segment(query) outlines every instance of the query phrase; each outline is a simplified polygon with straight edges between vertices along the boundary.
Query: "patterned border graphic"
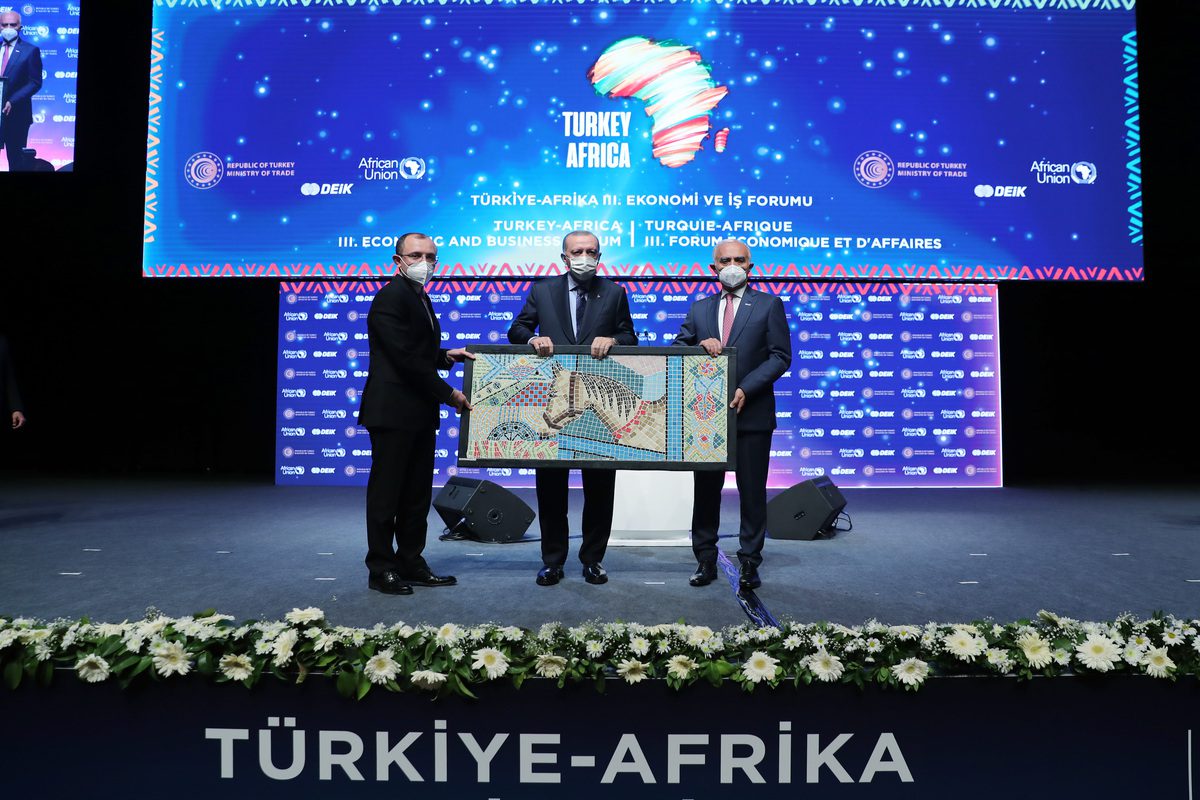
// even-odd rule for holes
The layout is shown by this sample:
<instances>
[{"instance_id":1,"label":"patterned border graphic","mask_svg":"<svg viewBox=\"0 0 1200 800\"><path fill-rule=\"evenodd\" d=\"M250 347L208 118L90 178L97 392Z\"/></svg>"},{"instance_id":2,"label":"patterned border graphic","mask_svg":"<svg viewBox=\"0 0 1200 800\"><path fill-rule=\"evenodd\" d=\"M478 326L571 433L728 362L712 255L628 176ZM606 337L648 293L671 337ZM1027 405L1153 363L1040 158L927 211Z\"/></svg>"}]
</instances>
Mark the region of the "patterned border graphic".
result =
<instances>
[{"instance_id":1,"label":"patterned border graphic","mask_svg":"<svg viewBox=\"0 0 1200 800\"><path fill-rule=\"evenodd\" d=\"M1130 199L1128 210L1130 215L1129 232L1131 244L1143 245L1140 125L1139 78L1137 55L1137 34L1136 30L1125 35L1122 40L1125 44L1123 59L1126 72L1124 102L1126 109L1126 131L1125 144L1129 158L1126 165L1128 170L1127 187Z\"/></svg>"},{"instance_id":2,"label":"patterned border graphic","mask_svg":"<svg viewBox=\"0 0 1200 800\"><path fill-rule=\"evenodd\" d=\"M144 218L144 244L155 242L154 233L158 227L154 220L157 215L158 198L157 191L159 184L156 178L159 172L159 148L162 118L161 113L163 68L161 63L164 57L163 50L164 30L154 29L152 36L147 143L147 157Z\"/></svg>"},{"instance_id":3,"label":"patterned border graphic","mask_svg":"<svg viewBox=\"0 0 1200 800\"><path fill-rule=\"evenodd\" d=\"M976 10L987 9L1042 12L1049 11L1127 11L1135 8L1137 0L773 0L727 0L728 4L754 6L770 4L803 7L837 8L860 7L890 9L920 8L950 10L957 8ZM433 5L429 0L155 0L155 7L218 11L240 9L277 8L295 8L303 10L326 7L348 7L361 6L369 9L381 7L411 5ZM711 0L632 0L643 5L698 3L707 4ZM438 5L492 5L495 0L438 0ZM539 4L539 0L504 0L503 5Z\"/></svg>"}]
</instances>

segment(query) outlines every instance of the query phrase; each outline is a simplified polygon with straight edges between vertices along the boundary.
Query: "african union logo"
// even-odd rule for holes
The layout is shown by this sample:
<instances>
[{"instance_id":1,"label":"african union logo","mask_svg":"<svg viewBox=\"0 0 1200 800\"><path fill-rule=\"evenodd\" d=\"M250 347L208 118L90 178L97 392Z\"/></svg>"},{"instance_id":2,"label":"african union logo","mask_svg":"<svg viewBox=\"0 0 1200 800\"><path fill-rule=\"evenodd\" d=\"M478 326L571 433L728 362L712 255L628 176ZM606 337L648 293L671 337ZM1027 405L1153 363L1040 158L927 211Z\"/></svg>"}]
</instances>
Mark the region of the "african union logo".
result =
<instances>
[{"instance_id":1,"label":"african union logo","mask_svg":"<svg viewBox=\"0 0 1200 800\"><path fill-rule=\"evenodd\" d=\"M894 163L886 153L876 150L868 150L858 156L854 164L854 174L857 180L864 186L868 188L881 188L889 183L895 175Z\"/></svg>"},{"instance_id":2,"label":"african union logo","mask_svg":"<svg viewBox=\"0 0 1200 800\"><path fill-rule=\"evenodd\" d=\"M423 159L409 156L401 160L400 165L400 173L402 178L407 179L419 179L424 176L426 169L426 165Z\"/></svg>"},{"instance_id":3,"label":"african union logo","mask_svg":"<svg viewBox=\"0 0 1200 800\"><path fill-rule=\"evenodd\" d=\"M1097 175L1096 167L1094 163L1080 161L1072 164L1070 174L1072 181L1077 184L1092 184L1095 182Z\"/></svg>"},{"instance_id":4,"label":"african union logo","mask_svg":"<svg viewBox=\"0 0 1200 800\"><path fill-rule=\"evenodd\" d=\"M224 168L220 158L214 153L203 151L195 154L186 161L184 172L185 178L190 185L198 189L209 189L218 184L223 176Z\"/></svg>"}]
</instances>

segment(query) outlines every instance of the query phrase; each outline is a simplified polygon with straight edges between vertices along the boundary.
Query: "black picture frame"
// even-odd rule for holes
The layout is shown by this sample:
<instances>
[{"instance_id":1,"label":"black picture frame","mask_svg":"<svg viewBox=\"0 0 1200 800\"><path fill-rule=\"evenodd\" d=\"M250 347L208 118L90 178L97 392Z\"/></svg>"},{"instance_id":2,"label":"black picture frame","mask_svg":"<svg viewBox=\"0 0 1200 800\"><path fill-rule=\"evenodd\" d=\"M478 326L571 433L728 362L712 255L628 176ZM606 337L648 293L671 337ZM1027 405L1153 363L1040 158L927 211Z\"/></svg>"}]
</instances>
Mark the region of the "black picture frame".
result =
<instances>
[{"instance_id":1,"label":"black picture frame","mask_svg":"<svg viewBox=\"0 0 1200 800\"><path fill-rule=\"evenodd\" d=\"M471 468L506 467L537 468L649 470L662 471L730 471L736 469L736 414L727 415L727 460L723 462L694 463L667 461L625 461L605 459L568 461L543 459L466 459L466 450L470 435L470 410L461 414L458 454L458 466ZM683 346L614 346L609 351L609 356L638 355L665 356L685 356L706 355L704 348ZM531 350L530 345L478 345L467 348L472 352L480 354L528 354ZM717 358L727 358L728 390L727 403L732 402L736 389L736 348L725 348ZM578 345L554 345L554 354L590 356L590 347ZM469 359L464 362L463 392L469 392L473 382L473 362Z\"/></svg>"}]
</instances>

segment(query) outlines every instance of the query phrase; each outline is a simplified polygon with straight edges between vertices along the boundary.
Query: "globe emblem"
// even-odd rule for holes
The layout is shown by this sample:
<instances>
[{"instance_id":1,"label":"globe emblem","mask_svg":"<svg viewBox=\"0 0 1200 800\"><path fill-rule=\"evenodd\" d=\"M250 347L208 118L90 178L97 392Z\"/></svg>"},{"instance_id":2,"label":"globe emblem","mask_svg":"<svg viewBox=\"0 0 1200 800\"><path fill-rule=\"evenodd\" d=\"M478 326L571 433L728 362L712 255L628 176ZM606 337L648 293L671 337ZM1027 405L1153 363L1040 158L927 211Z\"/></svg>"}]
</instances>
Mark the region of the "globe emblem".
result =
<instances>
[{"instance_id":1,"label":"globe emblem","mask_svg":"<svg viewBox=\"0 0 1200 800\"><path fill-rule=\"evenodd\" d=\"M202 151L194 154L185 162L184 176L188 183L195 188L203 190L212 188L218 184L223 176L224 166L219 156L212 152Z\"/></svg>"},{"instance_id":2,"label":"globe emblem","mask_svg":"<svg viewBox=\"0 0 1200 800\"><path fill-rule=\"evenodd\" d=\"M855 160L853 171L856 179L865 187L874 189L884 187L891 181L895 174L894 164L886 153L876 150L868 150L859 155Z\"/></svg>"}]
</instances>

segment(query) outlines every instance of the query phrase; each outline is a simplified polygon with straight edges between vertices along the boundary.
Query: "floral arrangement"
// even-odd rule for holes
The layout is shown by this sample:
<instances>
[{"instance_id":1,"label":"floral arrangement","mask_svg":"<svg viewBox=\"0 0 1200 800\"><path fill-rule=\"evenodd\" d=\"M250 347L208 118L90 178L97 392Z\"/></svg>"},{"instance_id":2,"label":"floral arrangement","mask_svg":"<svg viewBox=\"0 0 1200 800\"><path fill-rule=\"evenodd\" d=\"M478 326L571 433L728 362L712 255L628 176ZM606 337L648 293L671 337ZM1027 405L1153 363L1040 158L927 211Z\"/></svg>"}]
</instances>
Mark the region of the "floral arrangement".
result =
<instances>
[{"instance_id":1,"label":"floral arrangement","mask_svg":"<svg viewBox=\"0 0 1200 800\"><path fill-rule=\"evenodd\" d=\"M233 617L211 612L171 619L151 608L143 620L107 623L0 618L0 673L9 689L31 679L49 685L57 667L71 670L88 684L114 680L125 686L138 679L162 680L197 673L219 682L239 682L250 688L265 676L300 683L313 673L334 680L340 694L360 699L376 688L395 692L409 690L474 697L471 686L507 678L517 686L530 677L573 683L591 681L602 691L606 680L615 677L631 684L658 677L677 690L702 680L717 684L731 680L747 691L784 684L845 683L917 690L931 675L1005 675L1021 679L1062 674L1123 673L1170 679L1200 671L1200 622L1158 614L1144 621L1127 614L1111 622L1081 622L1041 610L1036 618L1002 625L987 621L960 624L888 625L873 620L859 626L791 622L779 628L744 625L719 630L687 624L588 623L572 627L549 622L536 631L502 625L380 625L367 629L331 625L319 608L291 610L283 620L236 624Z\"/></svg>"}]
</instances>

